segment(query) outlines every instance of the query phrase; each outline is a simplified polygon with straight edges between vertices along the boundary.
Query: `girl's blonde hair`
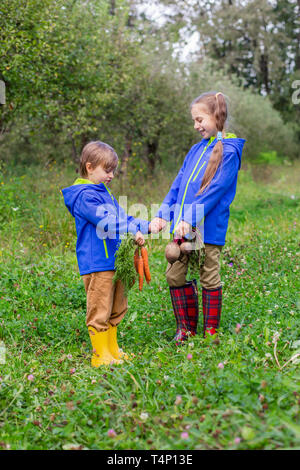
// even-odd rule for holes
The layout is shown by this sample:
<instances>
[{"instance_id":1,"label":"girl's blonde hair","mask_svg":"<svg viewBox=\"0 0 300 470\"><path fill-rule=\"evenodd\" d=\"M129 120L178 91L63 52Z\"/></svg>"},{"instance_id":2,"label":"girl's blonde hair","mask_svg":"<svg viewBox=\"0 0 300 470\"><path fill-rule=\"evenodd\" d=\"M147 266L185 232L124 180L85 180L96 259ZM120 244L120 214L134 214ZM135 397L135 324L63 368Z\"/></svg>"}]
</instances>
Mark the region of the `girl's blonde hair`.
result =
<instances>
[{"instance_id":1,"label":"girl's blonde hair","mask_svg":"<svg viewBox=\"0 0 300 470\"><path fill-rule=\"evenodd\" d=\"M118 164L118 156L114 149L106 143L99 141L92 141L85 145L82 151L80 159L80 166L79 170L82 177L86 178L88 175L86 167L86 163L91 163L92 169L96 168L100 164L104 170L108 171L114 171Z\"/></svg>"},{"instance_id":2,"label":"girl's blonde hair","mask_svg":"<svg viewBox=\"0 0 300 470\"><path fill-rule=\"evenodd\" d=\"M209 113L214 117L216 124L216 128L218 132L222 132L224 137L226 118L227 120L227 106L224 95L219 92L207 92L202 94L194 100L191 104L191 108L196 104L203 104L207 109ZM222 140L218 140L215 145L213 149L204 175L202 181L201 186L197 195L200 195L209 185L221 163L223 158L223 145Z\"/></svg>"}]
</instances>

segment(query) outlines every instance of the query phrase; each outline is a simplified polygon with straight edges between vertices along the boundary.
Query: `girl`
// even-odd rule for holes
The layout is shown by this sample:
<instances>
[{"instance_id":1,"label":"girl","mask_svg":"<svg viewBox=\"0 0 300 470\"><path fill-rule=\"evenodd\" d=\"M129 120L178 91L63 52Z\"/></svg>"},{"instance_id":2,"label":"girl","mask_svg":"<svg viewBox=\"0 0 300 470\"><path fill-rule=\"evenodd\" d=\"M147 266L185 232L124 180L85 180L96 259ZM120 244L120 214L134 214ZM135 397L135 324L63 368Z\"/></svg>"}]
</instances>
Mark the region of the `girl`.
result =
<instances>
[{"instance_id":1,"label":"girl","mask_svg":"<svg viewBox=\"0 0 300 470\"><path fill-rule=\"evenodd\" d=\"M204 334L214 335L219 328L222 304L222 291L219 260L221 250L224 245L230 211L229 207L235 197L238 172L240 168L242 151L245 140L237 138L234 134L225 134L225 127L227 116L227 106L223 93L208 92L201 95L194 100L191 105L191 113L195 129L202 135L202 140L191 148L186 157L181 168L159 210L149 227L152 232L157 232L164 229L167 221L171 221L171 232L177 238L185 237L204 219L204 235L205 257L200 274L200 282L202 286L202 297ZM178 261L167 265L166 278L168 283L177 326L175 340L178 345L190 335L195 335L197 330L198 316L198 297L196 281L187 282L186 277L188 268L189 254L183 254Z\"/></svg>"}]
</instances>

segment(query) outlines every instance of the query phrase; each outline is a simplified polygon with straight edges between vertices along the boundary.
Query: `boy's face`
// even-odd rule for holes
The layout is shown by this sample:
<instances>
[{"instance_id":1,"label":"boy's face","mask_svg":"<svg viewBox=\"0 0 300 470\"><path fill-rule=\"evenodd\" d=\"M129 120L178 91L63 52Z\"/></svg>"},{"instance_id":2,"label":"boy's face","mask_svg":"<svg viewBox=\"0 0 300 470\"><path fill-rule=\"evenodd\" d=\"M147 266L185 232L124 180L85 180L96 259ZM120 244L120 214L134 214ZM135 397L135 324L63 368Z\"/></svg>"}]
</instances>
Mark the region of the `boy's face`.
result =
<instances>
[{"instance_id":1,"label":"boy's face","mask_svg":"<svg viewBox=\"0 0 300 470\"><path fill-rule=\"evenodd\" d=\"M92 169L90 163L86 163L86 168L88 175L88 179L94 183L97 184L103 183L105 184L109 184L114 177L114 173L112 170L108 171L103 168L102 165L98 165L97 167L93 168Z\"/></svg>"}]
</instances>

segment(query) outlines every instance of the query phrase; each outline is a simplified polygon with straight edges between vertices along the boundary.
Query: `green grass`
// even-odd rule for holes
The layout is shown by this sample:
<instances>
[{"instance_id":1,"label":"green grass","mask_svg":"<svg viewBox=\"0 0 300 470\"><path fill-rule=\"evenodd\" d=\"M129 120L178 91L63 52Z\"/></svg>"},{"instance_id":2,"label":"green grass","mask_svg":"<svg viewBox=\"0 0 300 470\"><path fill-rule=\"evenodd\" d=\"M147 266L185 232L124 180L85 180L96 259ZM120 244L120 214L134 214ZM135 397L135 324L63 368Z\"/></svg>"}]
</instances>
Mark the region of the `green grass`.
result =
<instances>
[{"instance_id":1,"label":"green grass","mask_svg":"<svg viewBox=\"0 0 300 470\"><path fill-rule=\"evenodd\" d=\"M46 169L30 168L17 175L2 175L0 182L1 266L0 333L6 348L5 363L0 365L0 447L4 449L67 449L71 447L93 449L281 449L300 448L299 401L299 362L288 360L300 350L299 313L299 180L299 164L292 166L277 166L264 173L265 180L258 177L253 169L240 171L237 195L232 207L226 246L223 251L221 269L224 297L219 344L200 334L182 348L177 349L169 340L174 332L174 320L165 276L164 240L150 240L148 244L152 282L139 292L136 284L130 292L128 313L119 329L119 343L132 357L131 361L121 366L96 369L90 367L91 348L85 323L85 293L76 265L74 222L64 206L59 190L73 181L72 169L53 166ZM159 203L172 179L165 177L148 182L142 194L137 188L129 188L130 202ZM108 437L108 429L115 430L116 437ZM118 194L118 183L114 181L113 190ZM199 332L202 328L201 310ZM280 335L276 345L276 334Z\"/></svg>"}]
</instances>

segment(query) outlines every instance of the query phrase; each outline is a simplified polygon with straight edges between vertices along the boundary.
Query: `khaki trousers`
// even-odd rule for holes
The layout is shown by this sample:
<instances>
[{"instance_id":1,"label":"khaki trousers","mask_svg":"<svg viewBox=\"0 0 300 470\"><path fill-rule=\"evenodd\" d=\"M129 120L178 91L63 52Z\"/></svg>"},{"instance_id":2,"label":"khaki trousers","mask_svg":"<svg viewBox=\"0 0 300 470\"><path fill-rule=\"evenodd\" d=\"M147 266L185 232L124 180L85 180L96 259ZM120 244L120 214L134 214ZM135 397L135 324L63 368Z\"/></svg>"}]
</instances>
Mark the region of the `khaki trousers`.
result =
<instances>
[{"instance_id":1,"label":"khaki trousers","mask_svg":"<svg viewBox=\"0 0 300 470\"><path fill-rule=\"evenodd\" d=\"M202 287L215 290L221 286L220 269L220 254L223 247L218 245L205 244L205 259L200 271L200 282ZM168 263L166 271L166 276L167 282L170 287L180 287L185 285L187 281L186 278L188 267L189 255L182 255L181 259L172 264Z\"/></svg>"},{"instance_id":2,"label":"khaki trousers","mask_svg":"<svg viewBox=\"0 0 300 470\"><path fill-rule=\"evenodd\" d=\"M118 280L115 284L113 278L116 271L105 271L103 272L96 272L85 275L82 276L87 297L87 302L86 325L94 327L98 331L106 331L109 327L109 323L113 326L117 326L125 316L128 308L128 301L124 294L123 284Z\"/></svg>"}]
</instances>

